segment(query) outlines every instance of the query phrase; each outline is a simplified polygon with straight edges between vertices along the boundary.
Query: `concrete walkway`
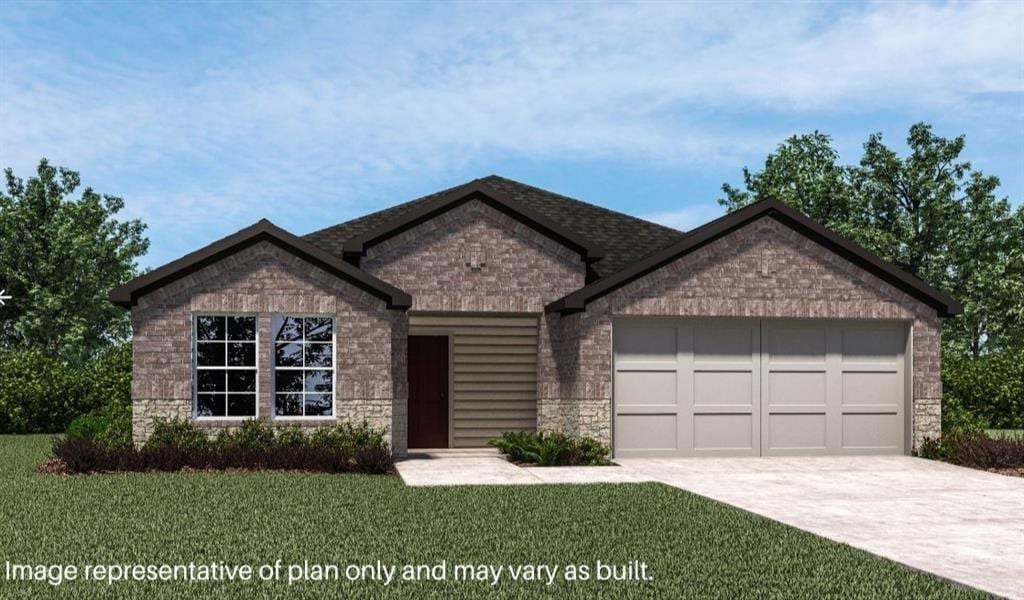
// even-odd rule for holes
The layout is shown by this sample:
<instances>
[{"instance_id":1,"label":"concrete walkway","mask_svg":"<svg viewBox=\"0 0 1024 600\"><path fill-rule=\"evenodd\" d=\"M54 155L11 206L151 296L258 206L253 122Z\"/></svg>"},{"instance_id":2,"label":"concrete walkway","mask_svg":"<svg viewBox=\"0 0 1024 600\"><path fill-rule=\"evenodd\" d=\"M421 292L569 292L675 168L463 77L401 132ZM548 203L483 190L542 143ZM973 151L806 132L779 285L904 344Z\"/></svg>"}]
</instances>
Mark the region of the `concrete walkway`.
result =
<instances>
[{"instance_id":1,"label":"concrete walkway","mask_svg":"<svg viewBox=\"0 0 1024 600\"><path fill-rule=\"evenodd\" d=\"M910 457L822 457L695 459L622 459L619 467L519 468L494 455L402 461L397 468L407 485L454 485L569 483L621 483L656 481L690 491L922 570L999 595L1024 600L1024 480Z\"/></svg>"},{"instance_id":2,"label":"concrete walkway","mask_svg":"<svg viewBox=\"0 0 1024 600\"><path fill-rule=\"evenodd\" d=\"M653 480L628 469L620 467L563 467L555 468L529 467L523 468L508 462L496 454L492 456L460 456L455 454L439 457L415 458L397 463L397 470L407 486L498 485L526 485L564 483L570 484L611 483L632 483Z\"/></svg>"}]
</instances>

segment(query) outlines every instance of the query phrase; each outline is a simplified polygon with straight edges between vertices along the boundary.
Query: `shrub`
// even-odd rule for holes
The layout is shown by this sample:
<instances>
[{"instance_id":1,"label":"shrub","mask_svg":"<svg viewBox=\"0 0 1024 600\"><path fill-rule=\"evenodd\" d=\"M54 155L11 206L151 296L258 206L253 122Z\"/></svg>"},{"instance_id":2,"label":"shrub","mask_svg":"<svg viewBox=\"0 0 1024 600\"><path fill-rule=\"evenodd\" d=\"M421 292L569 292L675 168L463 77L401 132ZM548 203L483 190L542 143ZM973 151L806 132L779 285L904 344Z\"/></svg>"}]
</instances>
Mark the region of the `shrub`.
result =
<instances>
[{"instance_id":1,"label":"shrub","mask_svg":"<svg viewBox=\"0 0 1024 600\"><path fill-rule=\"evenodd\" d=\"M68 438L91 440L109 448L117 448L130 446L132 442L131 437L131 412L130 408L119 403L111 403L103 408L75 418L69 425L66 434Z\"/></svg>"},{"instance_id":2,"label":"shrub","mask_svg":"<svg viewBox=\"0 0 1024 600\"><path fill-rule=\"evenodd\" d=\"M130 405L131 362L131 344L122 344L111 348L82 364L70 364L38 349L0 351L0 433L51 433L65 431L75 417L95 411L108 404Z\"/></svg>"},{"instance_id":3,"label":"shrub","mask_svg":"<svg viewBox=\"0 0 1024 600\"><path fill-rule=\"evenodd\" d=\"M1024 348L999 350L977 358L944 356L942 374L944 393L943 411L950 411L955 414L960 407L978 417L986 427L1001 429L1024 429ZM945 430L947 422L944 414L943 425Z\"/></svg>"},{"instance_id":4,"label":"shrub","mask_svg":"<svg viewBox=\"0 0 1024 600\"><path fill-rule=\"evenodd\" d=\"M240 427L233 431L225 430L218 435L215 445L218 452L235 452L254 455L269 453L275 447L275 432L265 421L257 419L245 420Z\"/></svg>"},{"instance_id":5,"label":"shrub","mask_svg":"<svg viewBox=\"0 0 1024 600\"><path fill-rule=\"evenodd\" d=\"M387 447L385 439L386 429L375 429L365 420L356 425L347 422L333 427L326 427L316 430L309 438L309 443L315 447L333 450L344 456L354 457L358 448L371 447Z\"/></svg>"},{"instance_id":6,"label":"shrub","mask_svg":"<svg viewBox=\"0 0 1024 600\"><path fill-rule=\"evenodd\" d=\"M107 419L91 413L74 418L68 426L66 434L68 438L95 441L99 435L106 431L108 424Z\"/></svg>"},{"instance_id":7,"label":"shrub","mask_svg":"<svg viewBox=\"0 0 1024 600\"><path fill-rule=\"evenodd\" d=\"M1024 468L1024 440L1016 439L994 439L984 436L977 436L954 444L950 462L963 466L984 469Z\"/></svg>"},{"instance_id":8,"label":"shrub","mask_svg":"<svg viewBox=\"0 0 1024 600\"><path fill-rule=\"evenodd\" d=\"M490 440L488 444L496 448L514 462L537 462L534 458L538 456L535 451L538 441L537 442L538 435L527 432L504 432L500 438Z\"/></svg>"},{"instance_id":9,"label":"shrub","mask_svg":"<svg viewBox=\"0 0 1024 600\"><path fill-rule=\"evenodd\" d=\"M582 437L577 439L575 444L570 445L569 456L566 464L587 465L601 465L608 464L609 448L603 445L595 439L588 437Z\"/></svg>"},{"instance_id":10,"label":"shrub","mask_svg":"<svg viewBox=\"0 0 1024 600\"><path fill-rule=\"evenodd\" d=\"M611 449L592 438L571 436L558 432L504 432L501 438L489 440L489 445L496 447L513 461L548 466L600 465L609 464L608 457Z\"/></svg>"},{"instance_id":11,"label":"shrub","mask_svg":"<svg viewBox=\"0 0 1024 600\"><path fill-rule=\"evenodd\" d=\"M366 474L386 474L391 472L394 466L393 457L389 448L385 445L374 445L370 445L362 446L357 449L355 456L355 465L358 472Z\"/></svg>"},{"instance_id":12,"label":"shrub","mask_svg":"<svg viewBox=\"0 0 1024 600\"><path fill-rule=\"evenodd\" d=\"M919 455L924 458L944 461L963 466L982 469L1024 468L1024 439L993 439L984 435L958 433L944 436L939 439L926 438L919 451Z\"/></svg>"},{"instance_id":13,"label":"shrub","mask_svg":"<svg viewBox=\"0 0 1024 600\"><path fill-rule=\"evenodd\" d=\"M97 434L96 440L109 448L125 448L133 446L132 435L132 418L131 407L117 402L112 402L103 407L98 413L106 422L106 428Z\"/></svg>"},{"instance_id":14,"label":"shrub","mask_svg":"<svg viewBox=\"0 0 1024 600\"><path fill-rule=\"evenodd\" d=\"M965 407L961 398L955 395L945 395L942 404L942 418L941 429L944 435L954 435L958 436L969 435L981 435L986 428L985 419Z\"/></svg>"},{"instance_id":15,"label":"shrub","mask_svg":"<svg viewBox=\"0 0 1024 600\"><path fill-rule=\"evenodd\" d=\"M925 437L921 445L917 450L917 455L923 458L931 460L947 460L950 455L947 451L948 446L943 446L940 438Z\"/></svg>"},{"instance_id":16,"label":"shrub","mask_svg":"<svg viewBox=\"0 0 1024 600\"><path fill-rule=\"evenodd\" d=\"M177 418L167 419L156 417L153 422L153 430L145 444L145 448L152 449L167 447L176 447L195 455L208 453L211 443L206 433L191 421Z\"/></svg>"},{"instance_id":17,"label":"shrub","mask_svg":"<svg viewBox=\"0 0 1024 600\"><path fill-rule=\"evenodd\" d=\"M55 438L52 447L53 456L63 462L70 473L84 473L103 470L107 470L111 463L109 452L104 446L90 439L65 437Z\"/></svg>"},{"instance_id":18,"label":"shrub","mask_svg":"<svg viewBox=\"0 0 1024 600\"><path fill-rule=\"evenodd\" d=\"M277 430L276 442L279 449L305 447L309 442L302 430L297 424L292 426Z\"/></svg>"},{"instance_id":19,"label":"shrub","mask_svg":"<svg viewBox=\"0 0 1024 600\"><path fill-rule=\"evenodd\" d=\"M135 448L131 443L111 445L104 443L101 435L88 439L81 437L64 437L54 442L54 456L62 461L69 473L81 473L111 471L177 471L184 468L205 469L280 469L303 470L335 473L355 471L372 474L390 473L393 469L393 458L385 438L385 431L376 429L364 423L355 426L347 424L329 428L307 437L297 426L276 430L260 420L245 421L236 431L222 431L212 443L204 431L191 422L177 419L155 419L152 435L141 448Z\"/></svg>"},{"instance_id":20,"label":"shrub","mask_svg":"<svg viewBox=\"0 0 1024 600\"><path fill-rule=\"evenodd\" d=\"M152 446L147 445L137 450L131 450L124 453L122 461L119 465L122 470L134 471L141 470L170 471L178 471L185 467L198 468L207 468L209 456L201 450L174 445Z\"/></svg>"}]
</instances>

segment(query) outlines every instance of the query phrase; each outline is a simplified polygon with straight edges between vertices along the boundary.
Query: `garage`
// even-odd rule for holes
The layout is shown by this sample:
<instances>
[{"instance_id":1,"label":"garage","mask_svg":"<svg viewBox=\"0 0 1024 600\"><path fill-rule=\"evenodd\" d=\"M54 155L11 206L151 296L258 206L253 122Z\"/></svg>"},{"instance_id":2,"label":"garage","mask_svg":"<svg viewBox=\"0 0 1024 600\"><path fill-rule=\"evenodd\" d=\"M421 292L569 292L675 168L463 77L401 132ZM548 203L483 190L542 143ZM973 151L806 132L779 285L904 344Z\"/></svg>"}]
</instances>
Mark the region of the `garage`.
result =
<instances>
[{"instance_id":1,"label":"garage","mask_svg":"<svg viewBox=\"0 0 1024 600\"><path fill-rule=\"evenodd\" d=\"M613 380L613 443L617 457L744 456L803 455L903 454L908 446L909 429L906 402L908 393L908 325L902 322L763 319L638 319L616 319L613 328L614 367Z\"/></svg>"}]
</instances>

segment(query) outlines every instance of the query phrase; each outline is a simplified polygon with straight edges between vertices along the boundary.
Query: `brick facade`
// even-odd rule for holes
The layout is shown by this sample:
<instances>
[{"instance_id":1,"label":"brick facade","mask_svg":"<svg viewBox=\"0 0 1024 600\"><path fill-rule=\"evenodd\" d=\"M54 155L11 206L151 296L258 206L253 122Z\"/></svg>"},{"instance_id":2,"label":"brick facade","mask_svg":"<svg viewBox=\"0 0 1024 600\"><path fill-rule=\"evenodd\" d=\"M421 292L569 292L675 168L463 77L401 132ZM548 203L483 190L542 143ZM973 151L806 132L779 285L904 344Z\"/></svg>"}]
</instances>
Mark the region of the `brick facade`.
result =
<instances>
[{"instance_id":1,"label":"brick facade","mask_svg":"<svg viewBox=\"0 0 1024 600\"><path fill-rule=\"evenodd\" d=\"M367 421L402 435L392 436L396 451L404 452L406 390L405 359L407 317L402 311L388 310L383 301L269 243L261 242L140 298L132 313L133 337L133 435L138 442L148 437L153 416L191 418L193 412L192 353L192 316L205 313L258 315L258 417L279 424L298 423L306 428L344 420ZM271 316L276 313L330 315L335 317L336 337L336 419L329 420L272 419L271 380ZM199 420L199 425L212 431L238 425L238 420Z\"/></svg>"},{"instance_id":2,"label":"brick facade","mask_svg":"<svg viewBox=\"0 0 1024 600\"><path fill-rule=\"evenodd\" d=\"M611 343L612 321L617 316L680 316L902 320L911 324L913 353L912 440L915 449L926 436L935 437L940 433L941 382L939 372L941 323L936 311L773 219L763 218L723 237L591 303L584 312L562 317L547 314L541 329L538 413L538 427L582 432L611 443L612 348Z\"/></svg>"},{"instance_id":3,"label":"brick facade","mask_svg":"<svg viewBox=\"0 0 1024 600\"><path fill-rule=\"evenodd\" d=\"M900 320L911 325L913 354L911 418L913 446L939 433L941 389L939 355L941 324L935 310L774 220L764 217L592 302L584 312L566 316L542 315L545 305L585 285L585 267L578 254L486 204L472 200L368 249L361 268L412 295L414 312L531 314L541 316L538 348L537 407L538 427L592 435L610 445L612 434L612 322L619 316L681 316ZM134 333L133 430L136 441L146 439L154 416L192 417L192 315L204 313L258 314L259 418L271 415L271 315L279 313L334 315L336 319L336 420L366 420L389 429L395 451L406 452L407 358L408 313L387 309L382 300L264 241L143 296L131 311ZM198 421L212 431L239 421ZM316 426L326 421L274 421Z\"/></svg>"},{"instance_id":4,"label":"brick facade","mask_svg":"<svg viewBox=\"0 0 1024 600\"><path fill-rule=\"evenodd\" d=\"M370 248L360 264L362 269L410 294L413 299L413 311L540 313L545 305L583 286L585 278L585 266L578 254L522 223L477 200L472 200Z\"/></svg>"}]
</instances>

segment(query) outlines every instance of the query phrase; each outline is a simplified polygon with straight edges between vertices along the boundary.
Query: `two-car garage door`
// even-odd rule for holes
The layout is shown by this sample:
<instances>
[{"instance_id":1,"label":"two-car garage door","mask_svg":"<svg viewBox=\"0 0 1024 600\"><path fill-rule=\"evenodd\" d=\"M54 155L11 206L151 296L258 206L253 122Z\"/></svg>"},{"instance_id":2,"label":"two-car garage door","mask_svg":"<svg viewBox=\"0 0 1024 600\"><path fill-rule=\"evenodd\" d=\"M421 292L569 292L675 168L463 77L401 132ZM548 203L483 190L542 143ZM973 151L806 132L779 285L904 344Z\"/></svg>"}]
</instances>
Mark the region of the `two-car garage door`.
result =
<instances>
[{"instance_id":1,"label":"two-car garage door","mask_svg":"<svg viewBox=\"0 0 1024 600\"><path fill-rule=\"evenodd\" d=\"M616 457L665 456L811 454L902 454L906 445L906 327L905 323L799 320L717 319L622 319L614 324L614 442Z\"/></svg>"}]
</instances>

